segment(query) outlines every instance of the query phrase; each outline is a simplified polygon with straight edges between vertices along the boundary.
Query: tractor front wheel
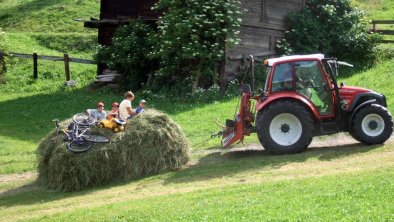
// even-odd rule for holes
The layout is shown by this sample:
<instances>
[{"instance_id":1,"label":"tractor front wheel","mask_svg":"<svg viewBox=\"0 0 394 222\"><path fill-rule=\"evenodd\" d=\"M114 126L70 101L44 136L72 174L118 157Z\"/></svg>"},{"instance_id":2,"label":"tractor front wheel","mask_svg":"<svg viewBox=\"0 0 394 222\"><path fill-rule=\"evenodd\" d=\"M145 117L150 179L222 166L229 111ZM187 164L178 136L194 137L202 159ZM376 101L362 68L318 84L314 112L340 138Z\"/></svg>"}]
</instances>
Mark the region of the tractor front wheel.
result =
<instances>
[{"instance_id":1,"label":"tractor front wheel","mask_svg":"<svg viewBox=\"0 0 394 222\"><path fill-rule=\"evenodd\" d=\"M313 121L311 115L305 107L294 101L281 101L271 104L268 108L263 110L258 116L256 127L259 139L264 148L270 152L277 154L286 154L304 151L312 141L313 133Z\"/></svg>"},{"instance_id":2,"label":"tractor front wheel","mask_svg":"<svg viewBox=\"0 0 394 222\"><path fill-rule=\"evenodd\" d=\"M352 123L351 135L357 140L363 143L368 144L380 144L385 142L391 135L393 131L393 121L391 115L386 108L380 105L376 104L371 105L363 108L356 113Z\"/></svg>"}]
</instances>

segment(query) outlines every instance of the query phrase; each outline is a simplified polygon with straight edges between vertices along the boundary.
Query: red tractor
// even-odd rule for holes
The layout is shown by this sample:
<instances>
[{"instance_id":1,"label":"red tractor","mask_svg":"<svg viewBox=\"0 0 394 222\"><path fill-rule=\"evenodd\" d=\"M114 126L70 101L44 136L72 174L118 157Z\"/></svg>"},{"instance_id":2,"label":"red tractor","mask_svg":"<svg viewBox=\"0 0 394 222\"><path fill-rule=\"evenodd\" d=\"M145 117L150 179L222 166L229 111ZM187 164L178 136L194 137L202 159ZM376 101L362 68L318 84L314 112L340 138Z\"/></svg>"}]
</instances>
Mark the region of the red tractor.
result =
<instances>
[{"instance_id":1,"label":"red tractor","mask_svg":"<svg viewBox=\"0 0 394 222\"><path fill-rule=\"evenodd\" d=\"M347 63L338 61L334 58L325 58L321 53L311 55L291 56L269 59L264 62L267 67L267 76L264 89L260 91L259 95L254 96L250 86L245 84L241 88L241 94L240 109L234 120L226 120L226 126L222 132L222 146L226 147L236 142L241 141L252 132L257 132L258 138L264 148L270 152L277 154L297 153L305 150L311 142L313 136L327 135L340 132L348 132L357 140L366 144L380 144L384 142L391 136L393 129L393 123L391 115L386 108L387 104L385 96L370 90L358 87L346 86L342 83L338 86L336 79L339 65L351 65ZM256 100L255 111L251 111L252 100Z\"/></svg>"}]
</instances>

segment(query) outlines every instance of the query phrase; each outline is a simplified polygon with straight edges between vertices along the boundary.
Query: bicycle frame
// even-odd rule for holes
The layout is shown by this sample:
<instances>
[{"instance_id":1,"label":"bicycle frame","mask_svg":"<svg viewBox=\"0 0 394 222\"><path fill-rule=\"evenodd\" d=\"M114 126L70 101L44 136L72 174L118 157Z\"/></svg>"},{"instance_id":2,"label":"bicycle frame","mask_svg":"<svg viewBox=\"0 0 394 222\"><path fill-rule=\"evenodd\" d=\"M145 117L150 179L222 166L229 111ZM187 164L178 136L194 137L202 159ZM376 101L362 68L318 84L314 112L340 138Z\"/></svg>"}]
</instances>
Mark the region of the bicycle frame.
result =
<instances>
[{"instance_id":1,"label":"bicycle frame","mask_svg":"<svg viewBox=\"0 0 394 222\"><path fill-rule=\"evenodd\" d=\"M82 140L82 139L85 134L90 128L91 127L79 127L79 125L75 123L72 123L72 128L67 130L65 129L60 129L59 121L58 120L54 120L56 126L57 134L58 134L60 130L67 136L68 141Z\"/></svg>"},{"instance_id":2,"label":"bicycle frame","mask_svg":"<svg viewBox=\"0 0 394 222\"><path fill-rule=\"evenodd\" d=\"M67 149L68 149L73 152L79 153L84 152L88 150L92 147L93 143L104 143L109 142L109 139L104 136L98 135L90 135L92 134L87 135L87 133L90 129L91 125L79 124L77 122L73 121L68 128L69 129L61 129L59 123L59 121L60 120L56 119L52 121L54 121L56 126L56 134L58 135L60 131L64 133L67 137L68 144L67 145Z\"/></svg>"}]
</instances>

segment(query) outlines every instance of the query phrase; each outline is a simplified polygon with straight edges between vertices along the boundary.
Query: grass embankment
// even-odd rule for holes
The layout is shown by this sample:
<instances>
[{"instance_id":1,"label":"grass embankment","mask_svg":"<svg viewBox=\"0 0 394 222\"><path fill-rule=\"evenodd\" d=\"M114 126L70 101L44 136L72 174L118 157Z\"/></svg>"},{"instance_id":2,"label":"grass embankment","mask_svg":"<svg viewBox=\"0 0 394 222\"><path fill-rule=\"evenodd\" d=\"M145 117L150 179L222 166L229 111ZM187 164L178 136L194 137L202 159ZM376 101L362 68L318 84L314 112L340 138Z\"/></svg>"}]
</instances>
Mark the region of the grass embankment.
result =
<instances>
[{"instance_id":1,"label":"grass embankment","mask_svg":"<svg viewBox=\"0 0 394 222\"><path fill-rule=\"evenodd\" d=\"M73 193L56 193L37 190L34 184L29 183L31 177L26 178L24 182L25 186L18 186L3 193L0 202L3 220L29 219L40 220L74 220L85 221L118 220L147 221L156 220L160 221L223 220L237 221L242 220L287 220L326 221L341 220L350 221L359 220L388 221L393 218L394 182L392 184L394 155L392 142L386 145L373 146L347 145L336 147L313 148L305 153L281 156L268 156L264 152L248 151L235 151L226 153L214 152L199 159L197 164L177 171L150 177L129 183L121 183L113 186Z\"/></svg>"}]
</instances>

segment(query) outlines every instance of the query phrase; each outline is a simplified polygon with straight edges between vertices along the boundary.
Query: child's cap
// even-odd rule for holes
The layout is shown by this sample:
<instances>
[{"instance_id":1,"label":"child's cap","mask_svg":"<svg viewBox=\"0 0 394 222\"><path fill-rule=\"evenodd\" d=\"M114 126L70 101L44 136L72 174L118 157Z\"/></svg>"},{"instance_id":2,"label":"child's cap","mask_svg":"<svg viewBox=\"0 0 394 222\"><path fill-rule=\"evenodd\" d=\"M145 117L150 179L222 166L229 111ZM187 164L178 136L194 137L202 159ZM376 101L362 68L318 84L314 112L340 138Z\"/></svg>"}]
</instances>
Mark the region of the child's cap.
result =
<instances>
[{"instance_id":1,"label":"child's cap","mask_svg":"<svg viewBox=\"0 0 394 222\"><path fill-rule=\"evenodd\" d=\"M141 103L145 103L146 104L147 103L146 100L142 99L138 102Z\"/></svg>"}]
</instances>

